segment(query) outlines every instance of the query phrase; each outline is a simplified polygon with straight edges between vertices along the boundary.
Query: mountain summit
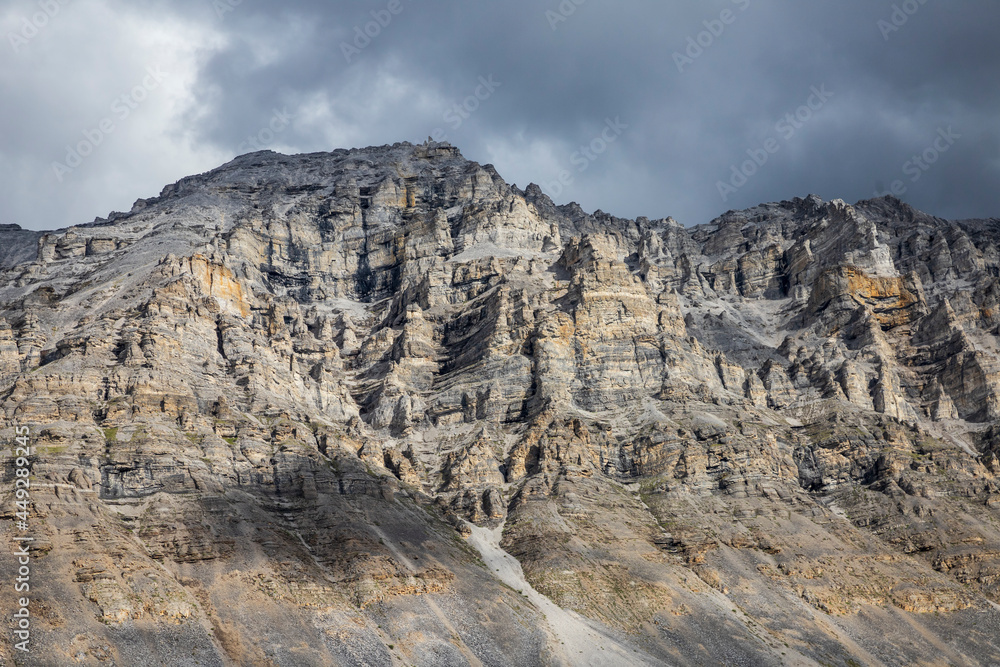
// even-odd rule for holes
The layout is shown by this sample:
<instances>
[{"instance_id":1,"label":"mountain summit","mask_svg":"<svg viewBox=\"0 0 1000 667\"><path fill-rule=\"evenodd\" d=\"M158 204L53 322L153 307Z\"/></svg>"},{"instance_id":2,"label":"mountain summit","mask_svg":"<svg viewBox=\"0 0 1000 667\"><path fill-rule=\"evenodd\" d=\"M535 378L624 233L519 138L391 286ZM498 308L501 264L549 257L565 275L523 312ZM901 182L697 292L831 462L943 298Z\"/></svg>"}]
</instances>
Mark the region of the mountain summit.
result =
<instances>
[{"instance_id":1,"label":"mountain summit","mask_svg":"<svg viewBox=\"0 0 1000 667\"><path fill-rule=\"evenodd\" d=\"M0 656L10 664L69 665L704 665L991 665L1000 653L1000 220L945 221L889 197L850 204L810 196L727 213L709 224L686 228L670 218L630 220L555 204L534 184L523 191L447 144L430 142L292 156L258 152L166 187L160 195L90 224L40 234L0 225L0 393L5 441L14 453L15 426L29 426L33 455L29 532L15 527L13 457L5 479L4 539L31 534L31 655L4 644ZM4 581L13 582L19 566L10 557L1 564Z\"/></svg>"}]
</instances>

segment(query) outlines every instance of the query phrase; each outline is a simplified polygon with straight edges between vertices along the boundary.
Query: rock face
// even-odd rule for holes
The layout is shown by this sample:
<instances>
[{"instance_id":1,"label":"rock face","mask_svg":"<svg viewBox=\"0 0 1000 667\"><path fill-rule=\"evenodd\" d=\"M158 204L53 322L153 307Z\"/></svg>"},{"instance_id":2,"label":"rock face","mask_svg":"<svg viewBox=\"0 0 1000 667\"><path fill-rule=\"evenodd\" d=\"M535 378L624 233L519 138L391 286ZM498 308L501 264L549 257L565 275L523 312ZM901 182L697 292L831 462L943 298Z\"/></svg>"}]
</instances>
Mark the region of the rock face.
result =
<instances>
[{"instance_id":1,"label":"rock face","mask_svg":"<svg viewBox=\"0 0 1000 667\"><path fill-rule=\"evenodd\" d=\"M17 664L416 665L617 664L561 644L543 612L494 576L464 539L469 523L504 528L501 546L519 560L530 586L636 655L635 664L992 664L999 653L1000 591L1000 220L945 222L888 197L849 205L812 196L727 214L709 224L687 229L673 220L626 220L553 203L534 185L522 191L446 144L431 143L295 156L259 152L169 186L157 197L86 226L26 237L21 230L0 228L0 402L3 443L13 448L14 424L31 427L33 652ZM15 535L12 462L3 490L5 540ZM0 575L13 582L16 565L4 558ZM15 651L4 643L0 657L14 665Z\"/></svg>"},{"instance_id":2,"label":"rock face","mask_svg":"<svg viewBox=\"0 0 1000 667\"><path fill-rule=\"evenodd\" d=\"M6 269L14 267L21 263L29 262L35 259L38 241L43 234L39 232L21 229L19 225L13 224L0 224L0 269Z\"/></svg>"}]
</instances>

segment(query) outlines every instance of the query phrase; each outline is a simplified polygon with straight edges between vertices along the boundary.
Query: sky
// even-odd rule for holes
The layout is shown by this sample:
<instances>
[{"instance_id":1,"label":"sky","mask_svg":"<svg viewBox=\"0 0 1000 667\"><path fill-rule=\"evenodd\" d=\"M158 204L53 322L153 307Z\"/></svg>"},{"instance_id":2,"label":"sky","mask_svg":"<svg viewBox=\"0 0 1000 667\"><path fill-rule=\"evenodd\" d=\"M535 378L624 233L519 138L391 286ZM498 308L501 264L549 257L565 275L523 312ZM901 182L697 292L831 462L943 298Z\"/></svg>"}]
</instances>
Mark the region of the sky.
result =
<instances>
[{"instance_id":1,"label":"sky","mask_svg":"<svg viewBox=\"0 0 1000 667\"><path fill-rule=\"evenodd\" d=\"M310 0L3 0L0 17L0 221L34 229L59 229L125 209L184 176L208 171L243 153L267 149L289 154L433 139L451 141L468 159L493 164L509 184L538 183L554 200L625 217L674 218L687 226L708 222L726 211L811 194L854 202L890 192L927 213L949 218L1000 217L1000 39L1000 3L972 0L491 0L357 0L338 2Z\"/></svg>"}]
</instances>

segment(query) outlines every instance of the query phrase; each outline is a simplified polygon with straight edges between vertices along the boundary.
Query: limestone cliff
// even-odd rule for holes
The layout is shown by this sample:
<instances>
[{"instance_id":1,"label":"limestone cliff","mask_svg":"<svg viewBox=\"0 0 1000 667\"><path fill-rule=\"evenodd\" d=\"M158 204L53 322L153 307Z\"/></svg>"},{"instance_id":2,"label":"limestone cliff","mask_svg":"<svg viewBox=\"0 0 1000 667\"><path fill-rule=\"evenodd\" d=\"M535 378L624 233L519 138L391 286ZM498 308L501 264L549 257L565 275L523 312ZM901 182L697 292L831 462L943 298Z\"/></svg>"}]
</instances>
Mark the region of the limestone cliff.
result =
<instances>
[{"instance_id":1,"label":"limestone cliff","mask_svg":"<svg viewBox=\"0 0 1000 667\"><path fill-rule=\"evenodd\" d=\"M888 198L849 204L811 197L727 213L710 224L687 229L673 220L624 219L554 204L534 185L522 191L446 144L428 143L294 156L258 152L164 188L160 195L90 224L37 235L0 227L0 405L4 446L11 446L14 424L32 427L35 650L24 664L379 665L619 664L625 646L639 664L981 664L996 662L1000 595L1000 220L945 221ZM615 656L585 655L560 642L540 606L501 582L466 541L468 523L504 527L501 546L518 559L531 586L615 643ZM13 465L8 457L2 530L13 535ZM15 564L5 558L0 575L12 581Z\"/></svg>"}]
</instances>

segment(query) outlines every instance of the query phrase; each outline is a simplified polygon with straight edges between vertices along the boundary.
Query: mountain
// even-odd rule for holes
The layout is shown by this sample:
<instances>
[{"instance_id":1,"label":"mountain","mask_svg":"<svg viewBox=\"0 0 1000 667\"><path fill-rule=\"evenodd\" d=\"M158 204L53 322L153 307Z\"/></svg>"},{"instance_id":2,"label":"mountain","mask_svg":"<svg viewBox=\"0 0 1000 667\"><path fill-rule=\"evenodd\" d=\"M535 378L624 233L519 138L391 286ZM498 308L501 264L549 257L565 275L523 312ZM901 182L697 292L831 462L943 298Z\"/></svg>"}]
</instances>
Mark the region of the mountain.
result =
<instances>
[{"instance_id":1,"label":"mountain","mask_svg":"<svg viewBox=\"0 0 1000 667\"><path fill-rule=\"evenodd\" d=\"M15 458L6 458L2 539L31 535L31 654L2 644L5 664L72 665L951 665L994 665L1000 652L1000 220L945 221L889 197L849 205L812 196L727 213L708 225L686 228L673 220L630 220L555 204L534 185L523 191L447 144L430 142L292 156L258 152L166 187L160 195L90 224L39 234L0 226L0 401L3 441L14 454L16 426L28 426L33 447L29 531L15 525ZM18 562L4 558L0 581L14 582ZM8 588L1 611L10 620L18 605Z\"/></svg>"},{"instance_id":2,"label":"mountain","mask_svg":"<svg viewBox=\"0 0 1000 667\"><path fill-rule=\"evenodd\" d=\"M17 224L0 224L0 238L4 242L0 246L0 270L12 268L22 263L30 262L36 257L37 243L42 233L23 229Z\"/></svg>"}]
</instances>

